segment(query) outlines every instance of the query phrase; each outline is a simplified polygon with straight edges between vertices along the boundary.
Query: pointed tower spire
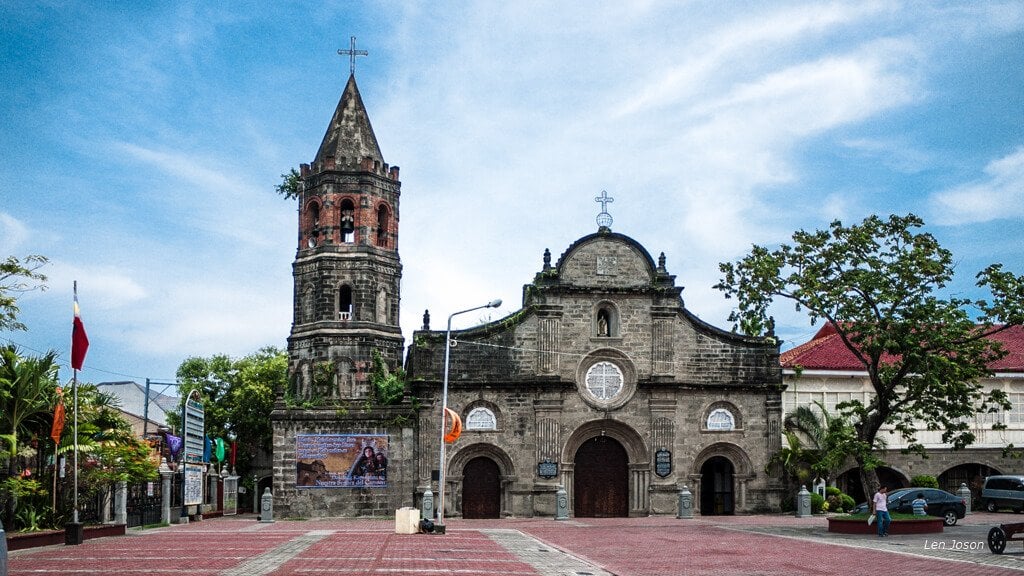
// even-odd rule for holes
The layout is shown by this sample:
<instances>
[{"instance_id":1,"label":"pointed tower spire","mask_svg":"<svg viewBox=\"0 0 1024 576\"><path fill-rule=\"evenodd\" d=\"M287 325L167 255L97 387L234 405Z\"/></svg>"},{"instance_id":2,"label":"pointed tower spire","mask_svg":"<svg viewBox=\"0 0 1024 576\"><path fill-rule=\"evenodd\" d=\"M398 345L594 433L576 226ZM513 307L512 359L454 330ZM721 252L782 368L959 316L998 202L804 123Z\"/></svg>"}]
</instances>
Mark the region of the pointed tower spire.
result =
<instances>
[{"instance_id":1,"label":"pointed tower spire","mask_svg":"<svg viewBox=\"0 0 1024 576\"><path fill-rule=\"evenodd\" d=\"M350 76L314 161L314 166L318 169L359 169L367 159L381 167L384 163L380 149L353 75Z\"/></svg>"}]
</instances>

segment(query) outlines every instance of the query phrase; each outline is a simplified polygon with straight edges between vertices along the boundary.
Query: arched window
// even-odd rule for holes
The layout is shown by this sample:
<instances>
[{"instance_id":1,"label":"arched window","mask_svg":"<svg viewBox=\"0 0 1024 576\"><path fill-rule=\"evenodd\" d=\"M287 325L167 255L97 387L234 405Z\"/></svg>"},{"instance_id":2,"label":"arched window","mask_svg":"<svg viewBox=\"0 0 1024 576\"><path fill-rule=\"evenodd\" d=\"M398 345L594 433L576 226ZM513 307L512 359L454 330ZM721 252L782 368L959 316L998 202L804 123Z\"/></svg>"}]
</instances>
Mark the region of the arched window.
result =
<instances>
[{"instance_id":1,"label":"arched window","mask_svg":"<svg viewBox=\"0 0 1024 576\"><path fill-rule=\"evenodd\" d=\"M315 201L308 204L308 223L306 245L310 248L314 248L319 244L320 210L320 205Z\"/></svg>"},{"instance_id":2,"label":"arched window","mask_svg":"<svg viewBox=\"0 0 1024 576\"><path fill-rule=\"evenodd\" d=\"M377 235L376 244L381 247L387 247L387 238L389 217L388 216L388 210L386 206L382 204L378 209L377 214Z\"/></svg>"},{"instance_id":3,"label":"arched window","mask_svg":"<svg viewBox=\"0 0 1024 576\"><path fill-rule=\"evenodd\" d=\"M709 413L707 421L707 430L735 430L735 418L730 410L723 408L716 408Z\"/></svg>"},{"instance_id":4,"label":"arched window","mask_svg":"<svg viewBox=\"0 0 1024 576\"><path fill-rule=\"evenodd\" d=\"M355 207L351 199L347 198L341 201L340 212L340 230L342 243L355 243Z\"/></svg>"},{"instance_id":5,"label":"arched window","mask_svg":"<svg viewBox=\"0 0 1024 576\"><path fill-rule=\"evenodd\" d=\"M466 418L466 430L495 430L497 426L497 422L495 414L489 408L483 407L479 407L471 409Z\"/></svg>"},{"instance_id":6,"label":"arched window","mask_svg":"<svg viewBox=\"0 0 1024 576\"><path fill-rule=\"evenodd\" d=\"M339 288L338 295L338 318L341 320L348 320L353 319L353 299L352 288L347 285L343 285Z\"/></svg>"}]
</instances>

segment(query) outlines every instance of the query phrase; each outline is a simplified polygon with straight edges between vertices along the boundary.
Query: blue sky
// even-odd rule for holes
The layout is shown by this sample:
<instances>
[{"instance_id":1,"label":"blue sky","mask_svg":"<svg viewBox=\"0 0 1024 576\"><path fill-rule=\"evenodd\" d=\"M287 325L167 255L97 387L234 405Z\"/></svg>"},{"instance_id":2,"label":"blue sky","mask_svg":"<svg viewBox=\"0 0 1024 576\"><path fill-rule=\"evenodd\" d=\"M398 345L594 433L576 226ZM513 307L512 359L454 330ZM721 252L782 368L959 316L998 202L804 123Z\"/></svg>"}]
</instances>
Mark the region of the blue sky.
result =
<instances>
[{"instance_id":1,"label":"blue sky","mask_svg":"<svg viewBox=\"0 0 1024 576\"><path fill-rule=\"evenodd\" d=\"M73 281L77 279L83 318L92 342L81 380L169 379L184 358L224 353L239 357L269 344L284 348L291 324L291 265L297 245L297 206L272 192L282 172L313 159L349 73L349 61L336 53L353 35L370 56L359 59L356 76L385 160L403 170L399 248L403 263L402 325L407 342L428 307L438 329L449 313L502 297L506 304L492 318L516 310L548 247L556 259L575 239L597 230L595 196L608 190L614 229L643 243L655 258L663 251L690 311L725 329L731 303L710 287L718 280L717 262L738 259L755 243L771 245L788 240L793 230L824 228L832 219L855 222L870 214L917 213L958 260L957 293L971 293L974 273L993 261L1024 273L1024 3L778 2L451 2L272 2L5 2L0 2L0 186L0 255L46 254L49 290L23 296L21 317L29 331L0 334L31 352L54 349L69 358ZM779 334L791 345L807 341L816 329L786 306L777 311ZM465 315L464 326L484 319Z\"/></svg>"}]
</instances>

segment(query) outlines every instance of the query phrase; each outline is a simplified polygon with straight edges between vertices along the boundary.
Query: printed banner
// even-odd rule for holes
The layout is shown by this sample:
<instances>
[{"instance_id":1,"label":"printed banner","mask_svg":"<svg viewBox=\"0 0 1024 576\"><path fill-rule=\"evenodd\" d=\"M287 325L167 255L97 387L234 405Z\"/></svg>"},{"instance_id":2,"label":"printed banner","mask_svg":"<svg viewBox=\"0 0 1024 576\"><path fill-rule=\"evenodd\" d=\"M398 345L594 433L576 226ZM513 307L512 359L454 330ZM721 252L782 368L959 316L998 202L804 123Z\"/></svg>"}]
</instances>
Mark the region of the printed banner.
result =
<instances>
[{"instance_id":1,"label":"printed banner","mask_svg":"<svg viewBox=\"0 0 1024 576\"><path fill-rule=\"evenodd\" d=\"M389 439L388 435L300 434L296 436L296 488L378 488L387 486L387 472L389 452Z\"/></svg>"}]
</instances>

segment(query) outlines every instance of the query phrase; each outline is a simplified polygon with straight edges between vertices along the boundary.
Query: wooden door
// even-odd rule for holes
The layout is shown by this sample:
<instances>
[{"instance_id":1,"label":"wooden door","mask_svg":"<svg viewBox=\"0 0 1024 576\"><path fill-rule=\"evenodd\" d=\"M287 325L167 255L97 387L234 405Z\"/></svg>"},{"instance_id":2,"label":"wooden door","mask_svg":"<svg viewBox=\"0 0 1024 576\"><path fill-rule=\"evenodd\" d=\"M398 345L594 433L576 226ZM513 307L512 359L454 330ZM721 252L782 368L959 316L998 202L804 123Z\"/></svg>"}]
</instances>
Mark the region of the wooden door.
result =
<instances>
[{"instance_id":1,"label":"wooden door","mask_svg":"<svg viewBox=\"0 0 1024 576\"><path fill-rule=\"evenodd\" d=\"M478 457L468 461L463 470L462 509L463 518L470 519L500 518L501 493L500 470L494 461L486 457Z\"/></svg>"},{"instance_id":2,"label":"wooden door","mask_svg":"<svg viewBox=\"0 0 1024 576\"><path fill-rule=\"evenodd\" d=\"M730 515L734 513L734 494L733 490L734 476L734 471L732 463L724 457L716 456L705 462L701 469L701 515Z\"/></svg>"},{"instance_id":3,"label":"wooden door","mask_svg":"<svg viewBox=\"0 0 1024 576\"><path fill-rule=\"evenodd\" d=\"M592 438L581 445L575 456L574 477L574 512L576 517L627 517L629 509L628 484L628 455L620 443L612 438L603 436Z\"/></svg>"}]
</instances>

